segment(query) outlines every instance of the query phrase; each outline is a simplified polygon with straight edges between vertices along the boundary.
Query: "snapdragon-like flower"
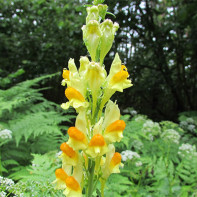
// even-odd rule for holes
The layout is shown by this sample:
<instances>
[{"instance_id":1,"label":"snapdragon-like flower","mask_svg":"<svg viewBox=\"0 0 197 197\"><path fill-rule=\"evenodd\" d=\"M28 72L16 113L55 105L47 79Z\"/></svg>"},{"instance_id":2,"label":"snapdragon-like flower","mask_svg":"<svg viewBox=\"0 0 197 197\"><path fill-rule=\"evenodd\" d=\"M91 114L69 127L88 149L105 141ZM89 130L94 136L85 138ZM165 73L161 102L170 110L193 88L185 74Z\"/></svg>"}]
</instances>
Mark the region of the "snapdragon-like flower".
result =
<instances>
[{"instance_id":1,"label":"snapdragon-like flower","mask_svg":"<svg viewBox=\"0 0 197 197\"><path fill-rule=\"evenodd\" d=\"M121 154L117 152L115 152L115 148L111 143L108 148L109 150L106 155L106 159L105 163L102 167L102 173L103 173L102 177L105 181L108 178L110 174L114 173L118 173L120 172L119 167L119 166L123 166L123 164L121 162Z\"/></svg>"},{"instance_id":2,"label":"snapdragon-like flower","mask_svg":"<svg viewBox=\"0 0 197 197\"><path fill-rule=\"evenodd\" d=\"M120 120L120 111L117 105L111 101L110 100L106 106L104 118L104 124L103 122L104 132L104 137L108 143L119 142L123 137L123 130L125 129L126 125L124 121L122 120Z\"/></svg>"}]
</instances>

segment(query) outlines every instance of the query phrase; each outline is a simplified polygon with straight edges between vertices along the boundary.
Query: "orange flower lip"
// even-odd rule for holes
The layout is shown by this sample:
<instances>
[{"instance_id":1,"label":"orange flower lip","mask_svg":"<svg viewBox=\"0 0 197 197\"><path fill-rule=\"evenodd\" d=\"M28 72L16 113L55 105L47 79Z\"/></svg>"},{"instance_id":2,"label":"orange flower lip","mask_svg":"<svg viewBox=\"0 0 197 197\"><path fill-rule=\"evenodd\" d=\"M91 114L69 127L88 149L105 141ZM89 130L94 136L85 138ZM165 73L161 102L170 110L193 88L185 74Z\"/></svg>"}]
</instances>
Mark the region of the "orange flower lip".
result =
<instances>
[{"instance_id":1,"label":"orange flower lip","mask_svg":"<svg viewBox=\"0 0 197 197\"><path fill-rule=\"evenodd\" d=\"M117 152L115 152L110 163L111 164L114 166L115 166L120 163L121 163L121 154Z\"/></svg>"},{"instance_id":2,"label":"orange flower lip","mask_svg":"<svg viewBox=\"0 0 197 197\"><path fill-rule=\"evenodd\" d=\"M101 147L105 145L105 141L103 136L101 134L97 134L95 135L94 135L92 139L90 141L89 146L100 146Z\"/></svg>"},{"instance_id":3,"label":"orange flower lip","mask_svg":"<svg viewBox=\"0 0 197 197\"><path fill-rule=\"evenodd\" d=\"M76 153L67 143L62 143L60 147L60 148L68 157L73 158L75 157Z\"/></svg>"},{"instance_id":4,"label":"orange flower lip","mask_svg":"<svg viewBox=\"0 0 197 197\"><path fill-rule=\"evenodd\" d=\"M129 74L128 74L126 66L122 65L121 68L121 70L115 74L112 78L112 81L116 83L117 83L126 79L129 77Z\"/></svg>"},{"instance_id":5,"label":"orange flower lip","mask_svg":"<svg viewBox=\"0 0 197 197\"><path fill-rule=\"evenodd\" d=\"M67 100L76 99L83 102L85 101L85 99L81 93L75 89L71 87L68 87L65 91L65 96L69 99Z\"/></svg>"},{"instance_id":6,"label":"orange flower lip","mask_svg":"<svg viewBox=\"0 0 197 197\"><path fill-rule=\"evenodd\" d=\"M75 127L70 127L68 130L68 135L72 138L78 141L84 141L85 139L85 135L79 130Z\"/></svg>"},{"instance_id":7,"label":"orange flower lip","mask_svg":"<svg viewBox=\"0 0 197 197\"><path fill-rule=\"evenodd\" d=\"M62 75L63 78L69 80L69 77L70 71L66 69L64 69Z\"/></svg>"},{"instance_id":8,"label":"orange flower lip","mask_svg":"<svg viewBox=\"0 0 197 197\"><path fill-rule=\"evenodd\" d=\"M116 121L112 123L106 128L106 132L123 131L125 129L126 125L124 121L122 120L116 120Z\"/></svg>"},{"instance_id":9,"label":"orange flower lip","mask_svg":"<svg viewBox=\"0 0 197 197\"><path fill-rule=\"evenodd\" d=\"M68 176L67 180L66 178L66 183L67 187L68 187L72 190L76 191L80 190L80 186L76 179L72 176Z\"/></svg>"},{"instance_id":10,"label":"orange flower lip","mask_svg":"<svg viewBox=\"0 0 197 197\"><path fill-rule=\"evenodd\" d=\"M57 169L56 169L55 173L57 179L58 178L62 180L62 181L66 182L66 180L68 176L65 171L61 168Z\"/></svg>"}]
</instances>

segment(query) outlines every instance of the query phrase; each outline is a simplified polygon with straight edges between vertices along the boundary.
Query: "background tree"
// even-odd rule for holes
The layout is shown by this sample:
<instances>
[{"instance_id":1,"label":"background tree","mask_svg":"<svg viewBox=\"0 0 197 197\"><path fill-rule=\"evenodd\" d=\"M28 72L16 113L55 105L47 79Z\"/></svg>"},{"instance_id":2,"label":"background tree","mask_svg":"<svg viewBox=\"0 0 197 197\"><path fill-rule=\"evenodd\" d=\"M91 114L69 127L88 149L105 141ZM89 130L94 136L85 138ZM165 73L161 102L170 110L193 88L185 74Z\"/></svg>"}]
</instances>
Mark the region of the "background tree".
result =
<instances>
[{"instance_id":1,"label":"background tree","mask_svg":"<svg viewBox=\"0 0 197 197\"><path fill-rule=\"evenodd\" d=\"M104 63L108 69L111 61L114 56L115 52L119 52L122 59L129 69L134 84L133 88L126 90L119 100L120 108L133 107L140 112L148 115L155 120L168 119L175 120L179 112L189 110L197 110L197 95L196 90L197 74L197 43L196 39L197 27L196 21L197 17L196 11L197 5L197 1L175 0L144 0L140 1L136 0L106 1L106 2L109 6L109 11L117 15L115 20L119 23L121 28L117 33L115 44ZM61 71L63 67L67 66L68 58L72 57L79 60L79 54L85 54L85 47L82 42L82 34L81 27L85 19L85 8L81 5L89 3L85 0L62 0L58 1L48 0L8 0L6 1L0 0L0 31L0 76L4 77L22 68L26 72L18 78L11 77L11 81L14 83L24 80L34 78L41 75ZM48 85L54 88L45 92L45 97L59 103L63 103L62 88L59 86L61 79L57 77L51 81ZM108 18L114 17L108 14Z\"/></svg>"}]
</instances>

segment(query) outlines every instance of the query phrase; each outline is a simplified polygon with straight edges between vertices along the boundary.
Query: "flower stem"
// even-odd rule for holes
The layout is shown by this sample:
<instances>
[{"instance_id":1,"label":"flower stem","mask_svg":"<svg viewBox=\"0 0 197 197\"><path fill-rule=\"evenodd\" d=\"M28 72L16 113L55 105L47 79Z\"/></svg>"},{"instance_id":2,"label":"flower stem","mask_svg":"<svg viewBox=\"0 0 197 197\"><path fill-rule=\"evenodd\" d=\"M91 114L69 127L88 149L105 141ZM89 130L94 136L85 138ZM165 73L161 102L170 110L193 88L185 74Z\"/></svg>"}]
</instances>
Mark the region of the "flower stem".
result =
<instances>
[{"instance_id":1,"label":"flower stem","mask_svg":"<svg viewBox=\"0 0 197 197\"><path fill-rule=\"evenodd\" d=\"M94 184L94 176L95 162L93 161L91 161L91 165L89 171L88 183L87 192L87 197L92 197L93 190Z\"/></svg>"}]
</instances>

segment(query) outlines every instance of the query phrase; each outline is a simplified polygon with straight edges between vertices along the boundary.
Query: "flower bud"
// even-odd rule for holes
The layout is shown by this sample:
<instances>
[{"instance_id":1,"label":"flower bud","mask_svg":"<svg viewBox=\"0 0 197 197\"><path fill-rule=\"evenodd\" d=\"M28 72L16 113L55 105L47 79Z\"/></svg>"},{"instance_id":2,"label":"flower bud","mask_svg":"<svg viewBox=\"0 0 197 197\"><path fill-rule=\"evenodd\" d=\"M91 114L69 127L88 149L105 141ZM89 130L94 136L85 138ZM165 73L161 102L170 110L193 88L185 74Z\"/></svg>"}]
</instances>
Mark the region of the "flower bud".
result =
<instances>
[{"instance_id":1,"label":"flower bud","mask_svg":"<svg viewBox=\"0 0 197 197\"><path fill-rule=\"evenodd\" d=\"M86 23L87 25L89 21L94 20L99 21L99 10L97 6L93 6L91 7L87 7L87 12L88 14L86 18Z\"/></svg>"},{"instance_id":2,"label":"flower bud","mask_svg":"<svg viewBox=\"0 0 197 197\"><path fill-rule=\"evenodd\" d=\"M102 64L105 57L107 53L108 53L112 46L113 40L114 42L114 37L115 33L119 27L119 25L117 23L113 24L114 23L110 20L108 19L104 21L101 25L101 30L102 34L100 48L100 60L101 64Z\"/></svg>"},{"instance_id":3,"label":"flower bud","mask_svg":"<svg viewBox=\"0 0 197 197\"><path fill-rule=\"evenodd\" d=\"M98 21L94 20L91 20L87 25L82 27L83 35L83 39L88 51L89 52L92 59L94 62L96 59L96 55L97 49L99 45L101 34L100 26L99 25Z\"/></svg>"},{"instance_id":4,"label":"flower bud","mask_svg":"<svg viewBox=\"0 0 197 197\"><path fill-rule=\"evenodd\" d=\"M103 21L105 18L105 17L108 7L107 5L99 4L98 7L99 11L99 15L102 19Z\"/></svg>"},{"instance_id":5,"label":"flower bud","mask_svg":"<svg viewBox=\"0 0 197 197\"><path fill-rule=\"evenodd\" d=\"M83 55L80 59L80 64L79 73L81 73L85 71L86 70L89 63L89 61L88 57L84 56Z\"/></svg>"}]
</instances>

